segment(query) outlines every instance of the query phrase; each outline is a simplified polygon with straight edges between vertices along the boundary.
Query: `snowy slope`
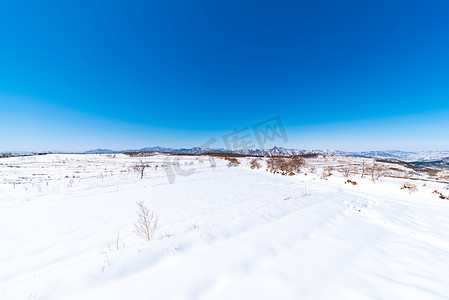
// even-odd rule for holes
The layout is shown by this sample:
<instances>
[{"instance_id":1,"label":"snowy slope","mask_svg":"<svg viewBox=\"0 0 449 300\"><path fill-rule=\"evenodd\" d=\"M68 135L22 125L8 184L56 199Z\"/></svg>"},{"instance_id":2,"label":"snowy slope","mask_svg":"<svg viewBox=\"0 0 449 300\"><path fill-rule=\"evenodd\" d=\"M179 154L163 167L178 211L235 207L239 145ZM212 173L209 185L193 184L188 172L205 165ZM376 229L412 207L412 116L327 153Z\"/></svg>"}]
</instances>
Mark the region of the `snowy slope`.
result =
<instances>
[{"instance_id":1,"label":"snowy slope","mask_svg":"<svg viewBox=\"0 0 449 300\"><path fill-rule=\"evenodd\" d=\"M217 167L212 168L208 162L194 157L182 157L180 164L184 169L195 168L191 176L177 176L174 184L169 184L161 166L167 157L159 156L144 159L155 167L147 171L143 180L131 169L139 160L119 155L53 155L0 159L0 299L449 299L449 201L440 199L432 191L436 189L446 192L444 183L417 180L418 191L413 193L400 189L405 179L383 178L374 184L368 178L352 177L358 185L348 185L337 171L327 180L320 179L318 160L316 174L310 172L288 177L248 168L244 160L241 166L228 168L224 160L216 159ZM160 218L155 240L144 242L133 231L136 220L137 201L143 201Z\"/></svg>"}]
</instances>

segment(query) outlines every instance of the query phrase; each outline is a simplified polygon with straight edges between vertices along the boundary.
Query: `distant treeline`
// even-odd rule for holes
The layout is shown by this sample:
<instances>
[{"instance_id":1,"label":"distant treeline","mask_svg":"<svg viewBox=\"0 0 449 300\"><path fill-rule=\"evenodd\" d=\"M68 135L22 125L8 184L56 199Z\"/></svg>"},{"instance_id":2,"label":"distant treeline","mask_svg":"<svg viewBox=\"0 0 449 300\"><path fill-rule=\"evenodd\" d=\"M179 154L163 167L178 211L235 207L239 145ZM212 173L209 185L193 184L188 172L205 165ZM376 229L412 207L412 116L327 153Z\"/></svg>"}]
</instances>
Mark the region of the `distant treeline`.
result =
<instances>
[{"instance_id":1,"label":"distant treeline","mask_svg":"<svg viewBox=\"0 0 449 300\"><path fill-rule=\"evenodd\" d=\"M37 153L25 154L9 153L0 153L0 158L17 157L31 156L38 155L42 155L51 154L51 152L48 152L44 153Z\"/></svg>"},{"instance_id":2,"label":"distant treeline","mask_svg":"<svg viewBox=\"0 0 449 300\"><path fill-rule=\"evenodd\" d=\"M260 156L253 155L249 155L234 153L216 152L194 153L172 152L147 151L143 152L124 152L124 154L129 156L132 157L140 157L151 156L159 154L161 154L173 156L204 156L225 157L262 157Z\"/></svg>"}]
</instances>

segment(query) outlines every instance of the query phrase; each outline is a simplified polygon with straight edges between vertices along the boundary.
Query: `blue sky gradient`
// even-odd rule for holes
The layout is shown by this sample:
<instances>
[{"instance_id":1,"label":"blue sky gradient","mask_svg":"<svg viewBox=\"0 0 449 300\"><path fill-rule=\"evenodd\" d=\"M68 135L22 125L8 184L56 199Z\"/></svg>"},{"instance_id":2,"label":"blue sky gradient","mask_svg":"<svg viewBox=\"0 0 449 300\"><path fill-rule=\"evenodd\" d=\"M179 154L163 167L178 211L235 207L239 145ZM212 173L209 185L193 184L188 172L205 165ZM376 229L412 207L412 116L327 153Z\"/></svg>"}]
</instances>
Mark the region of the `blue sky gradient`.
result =
<instances>
[{"instance_id":1,"label":"blue sky gradient","mask_svg":"<svg viewBox=\"0 0 449 300\"><path fill-rule=\"evenodd\" d=\"M435 1L130 1L4 1L0 2L0 151L36 151L55 150L78 151L96 148L128 149L149 146L189 147L201 145L206 141L275 116L281 116L290 140L278 146L307 149L378 150L449 150L449 1Z\"/></svg>"}]
</instances>

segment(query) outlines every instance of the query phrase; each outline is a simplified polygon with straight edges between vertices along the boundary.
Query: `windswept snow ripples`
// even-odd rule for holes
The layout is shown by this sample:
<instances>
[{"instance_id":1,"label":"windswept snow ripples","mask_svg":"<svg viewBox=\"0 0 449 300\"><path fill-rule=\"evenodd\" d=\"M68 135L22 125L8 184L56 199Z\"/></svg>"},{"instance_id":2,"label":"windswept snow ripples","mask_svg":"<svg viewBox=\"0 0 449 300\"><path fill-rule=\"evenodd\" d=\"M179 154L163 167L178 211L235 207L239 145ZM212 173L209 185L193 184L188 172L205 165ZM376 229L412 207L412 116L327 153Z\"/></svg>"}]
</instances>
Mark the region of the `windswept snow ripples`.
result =
<instances>
[{"instance_id":1,"label":"windswept snow ripples","mask_svg":"<svg viewBox=\"0 0 449 300\"><path fill-rule=\"evenodd\" d=\"M449 293L447 271L449 267L449 202L438 199L421 187L419 192L411 194L400 191L400 180L387 180L375 183L357 178L358 186L345 185L342 177L334 176L324 181L314 174L286 177L244 167L227 168L224 161L217 160L217 167L196 166L199 171L188 177L179 176L173 185L167 183L163 170L151 170L143 181L135 174L124 172L134 161L124 156L78 155L50 155L43 158L9 159L21 168L1 169L10 181L16 176L31 178L44 163L52 177L58 175L56 169L63 165L72 171L39 190L31 181L28 191L17 187L19 194L6 184L1 186L0 205L0 299L11 299L189 299L444 299ZM145 243L132 232L136 218L136 201L143 201L160 218L155 240ZM81 174L80 180L68 188L66 177L72 174ZM162 155L151 160L164 160ZM75 173L84 168L86 173Z\"/></svg>"}]
</instances>

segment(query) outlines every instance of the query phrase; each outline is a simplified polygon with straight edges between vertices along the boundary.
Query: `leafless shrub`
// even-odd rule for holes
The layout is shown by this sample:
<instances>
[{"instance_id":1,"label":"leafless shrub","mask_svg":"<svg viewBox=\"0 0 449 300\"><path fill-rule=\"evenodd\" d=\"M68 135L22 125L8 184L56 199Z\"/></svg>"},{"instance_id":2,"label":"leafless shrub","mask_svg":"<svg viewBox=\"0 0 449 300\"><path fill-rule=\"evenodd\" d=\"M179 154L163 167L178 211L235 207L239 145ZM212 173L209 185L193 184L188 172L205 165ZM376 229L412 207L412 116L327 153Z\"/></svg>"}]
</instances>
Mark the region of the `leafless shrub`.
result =
<instances>
[{"instance_id":1,"label":"leafless shrub","mask_svg":"<svg viewBox=\"0 0 449 300\"><path fill-rule=\"evenodd\" d=\"M73 187L74 181L72 177L68 182L67 185L68 189L69 188Z\"/></svg>"},{"instance_id":2,"label":"leafless shrub","mask_svg":"<svg viewBox=\"0 0 449 300\"><path fill-rule=\"evenodd\" d=\"M414 184L412 184L408 182L404 182L401 188L401 190L403 189L407 189L411 192L413 192L418 191L418 189L416 185Z\"/></svg>"},{"instance_id":3,"label":"leafless shrub","mask_svg":"<svg viewBox=\"0 0 449 300\"><path fill-rule=\"evenodd\" d=\"M332 175L332 170L333 172L334 168L330 166L328 166L324 168L322 172L321 179L323 179L328 180L326 179Z\"/></svg>"},{"instance_id":4,"label":"leafless shrub","mask_svg":"<svg viewBox=\"0 0 449 300\"><path fill-rule=\"evenodd\" d=\"M372 181L375 182L380 178L383 177L385 170L379 165L378 165L375 161L371 167L370 167L369 171L371 175Z\"/></svg>"},{"instance_id":5,"label":"leafless shrub","mask_svg":"<svg viewBox=\"0 0 449 300\"><path fill-rule=\"evenodd\" d=\"M310 173L315 173L316 171L316 167L312 165L308 166L308 168Z\"/></svg>"},{"instance_id":6,"label":"leafless shrub","mask_svg":"<svg viewBox=\"0 0 449 300\"><path fill-rule=\"evenodd\" d=\"M443 193L438 191L439 190L435 190L432 192L436 194L440 197L438 198L445 200L449 200L449 196L445 196Z\"/></svg>"},{"instance_id":7,"label":"leafless shrub","mask_svg":"<svg viewBox=\"0 0 449 300\"><path fill-rule=\"evenodd\" d=\"M353 185L357 185L357 183L358 182L354 181L348 179L345 183L345 184L348 183Z\"/></svg>"},{"instance_id":8,"label":"leafless shrub","mask_svg":"<svg viewBox=\"0 0 449 300\"><path fill-rule=\"evenodd\" d=\"M305 159L301 157L297 156L293 156L289 165L291 166L292 170L289 171L294 172L300 172L302 168L305 164Z\"/></svg>"},{"instance_id":9,"label":"leafless shrub","mask_svg":"<svg viewBox=\"0 0 449 300\"><path fill-rule=\"evenodd\" d=\"M276 158L271 158L267 160L267 171L271 172L272 173L277 173L279 169L279 165L280 165L282 159Z\"/></svg>"},{"instance_id":10,"label":"leafless shrub","mask_svg":"<svg viewBox=\"0 0 449 300\"><path fill-rule=\"evenodd\" d=\"M147 241L151 241L152 239L158 223L158 217L153 214L144 204L141 200L138 204L138 220L135 226L135 230L138 235Z\"/></svg>"},{"instance_id":11,"label":"leafless shrub","mask_svg":"<svg viewBox=\"0 0 449 300\"><path fill-rule=\"evenodd\" d=\"M260 169L261 167L260 162L259 164L259 159L255 158L251 160L250 163L250 168L253 169Z\"/></svg>"},{"instance_id":12,"label":"leafless shrub","mask_svg":"<svg viewBox=\"0 0 449 300\"><path fill-rule=\"evenodd\" d=\"M267 161L267 166L269 167L269 171L273 173L281 174L284 172L284 168L285 160L281 158L273 158Z\"/></svg>"},{"instance_id":13,"label":"leafless shrub","mask_svg":"<svg viewBox=\"0 0 449 300\"><path fill-rule=\"evenodd\" d=\"M236 158L230 157L225 157L225 160L229 161L228 162L227 166L230 167L235 166L235 167L239 165L240 165L240 163Z\"/></svg>"},{"instance_id":14,"label":"leafless shrub","mask_svg":"<svg viewBox=\"0 0 449 300\"><path fill-rule=\"evenodd\" d=\"M192 224L190 227L188 227L186 231L197 230L200 228L199 224L197 223Z\"/></svg>"}]
</instances>

